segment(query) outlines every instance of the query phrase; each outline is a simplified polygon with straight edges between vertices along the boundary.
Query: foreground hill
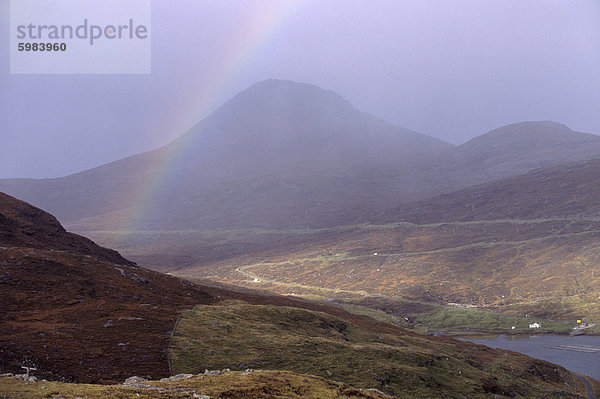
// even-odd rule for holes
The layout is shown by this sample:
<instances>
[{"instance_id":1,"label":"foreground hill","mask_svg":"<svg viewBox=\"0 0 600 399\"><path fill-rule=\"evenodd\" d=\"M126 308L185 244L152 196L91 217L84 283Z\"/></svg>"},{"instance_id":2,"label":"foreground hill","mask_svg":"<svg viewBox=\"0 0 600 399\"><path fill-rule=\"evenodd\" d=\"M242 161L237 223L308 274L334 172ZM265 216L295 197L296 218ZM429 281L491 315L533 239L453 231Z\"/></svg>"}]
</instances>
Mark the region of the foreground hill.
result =
<instances>
[{"instance_id":1,"label":"foreground hill","mask_svg":"<svg viewBox=\"0 0 600 399\"><path fill-rule=\"evenodd\" d=\"M88 381L119 381L137 372L155 376L164 376L169 373L164 349L168 346L169 334L180 311L191 305L214 302L213 297L199 287L175 278L138 267L115 252L98 246L89 240L65 231L55 218L39 209L0 192L0 303L0 370L15 372L23 365L38 367L38 375L54 379Z\"/></svg>"},{"instance_id":2,"label":"foreground hill","mask_svg":"<svg viewBox=\"0 0 600 399\"><path fill-rule=\"evenodd\" d=\"M87 399L95 399L118 398L123 399L154 398L158 399L167 397L174 399L202 398L255 399L286 398L303 399L307 398L322 399L390 399L391 397L372 390L358 389L348 385L314 376L281 371L256 371L248 372L232 371L214 375L186 375L175 381L143 381L136 383L120 385L106 385L72 384L45 381L35 383L19 381L11 378L0 378L0 393L4 393L13 399L46 398L49 391L56 397L83 397Z\"/></svg>"},{"instance_id":3,"label":"foreground hill","mask_svg":"<svg viewBox=\"0 0 600 399\"><path fill-rule=\"evenodd\" d=\"M15 247L24 247L40 249L48 249L77 252L86 255L92 255L99 260L133 266L133 263L125 259L116 251L101 247L86 238L66 231L55 217L43 211L13 197L0 193L0 241L3 245Z\"/></svg>"},{"instance_id":4,"label":"foreground hill","mask_svg":"<svg viewBox=\"0 0 600 399\"><path fill-rule=\"evenodd\" d=\"M464 342L441 338L428 338L367 330L324 313L301 310L294 308L252 305L237 301L227 301L213 307L199 305L192 311L183 314L175 331L170 351L173 371L195 373L205 368L244 367L291 370L345 382L360 388L374 388L397 397L426 398L430 397L467 398L506 397L567 397L577 392L577 388L571 384L561 368L514 353L498 351ZM537 373L544 376L544 384L535 383ZM565 392L555 392L559 386L568 387Z\"/></svg>"}]
</instances>

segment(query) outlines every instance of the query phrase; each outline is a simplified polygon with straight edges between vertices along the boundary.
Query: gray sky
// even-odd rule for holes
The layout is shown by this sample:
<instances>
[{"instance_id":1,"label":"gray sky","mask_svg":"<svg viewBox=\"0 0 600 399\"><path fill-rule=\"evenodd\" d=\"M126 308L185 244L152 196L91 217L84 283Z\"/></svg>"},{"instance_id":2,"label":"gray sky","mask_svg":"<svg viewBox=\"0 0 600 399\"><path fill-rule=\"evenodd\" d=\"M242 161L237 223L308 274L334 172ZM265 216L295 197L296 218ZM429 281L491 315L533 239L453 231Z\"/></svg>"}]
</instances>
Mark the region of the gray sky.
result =
<instances>
[{"instance_id":1,"label":"gray sky","mask_svg":"<svg viewBox=\"0 0 600 399\"><path fill-rule=\"evenodd\" d=\"M152 2L152 74L144 75L9 75L9 0L0 0L0 75L0 177L54 177L66 175L169 143L235 94L258 81L272 77L310 83L340 93L357 108L401 126L457 144L506 124L527 120L556 120L578 131L600 134L600 0L432 1L284 1L164 0Z\"/></svg>"}]
</instances>

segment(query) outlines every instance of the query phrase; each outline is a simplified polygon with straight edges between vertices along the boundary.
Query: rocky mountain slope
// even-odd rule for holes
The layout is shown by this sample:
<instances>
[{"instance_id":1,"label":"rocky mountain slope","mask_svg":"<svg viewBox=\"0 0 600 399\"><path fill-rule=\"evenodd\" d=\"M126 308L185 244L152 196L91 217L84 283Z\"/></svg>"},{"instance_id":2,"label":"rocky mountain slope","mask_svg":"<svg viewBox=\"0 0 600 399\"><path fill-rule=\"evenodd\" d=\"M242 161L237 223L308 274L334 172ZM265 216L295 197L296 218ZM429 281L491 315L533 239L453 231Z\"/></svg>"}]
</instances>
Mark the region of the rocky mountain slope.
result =
<instances>
[{"instance_id":1,"label":"rocky mountain slope","mask_svg":"<svg viewBox=\"0 0 600 399\"><path fill-rule=\"evenodd\" d=\"M49 249L74 252L92 256L102 261L117 263L131 266L133 263L125 259L116 251L101 247L84 237L66 231L56 218L49 214L22 201L0 192L0 242L4 245L14 247L25 247L39 249Z\"/></svg>"},{"instance_id":2,"label":"rocky mountain slope","mask_svg":"<svg viewBox=\"0 0 600 399\"><path fill-rule=\"evenodd\" d=\"M38 368L38 375L54 379L88 381L119 381L136 372L157 376L168 374L165 349L168 344L169 334L180 311L194 304L215 302L210 294L198 287L179 279L141 268L120 256L117 252L100 247L89 240L65 231L52 215L0 192L0 313L0 370L16 372L24 365Z\"/></svg>"},{"instance_id":3,"label":"rocky mountain slope","mask_svg":"<svg viewBox=\"0 0 600 399\"><path fill-rule=\"evenodd\" d=\"M12 378L0 378L0 393L5 393L12 399L46 398L49 391L56 397L80 397L88 399L104 399L109 398L132 399L144 398L153 399L161 399L166 397L174 399L200 398L223 399L263 399L278 398L301 399L309 398L330 399L389 399L393 397L367 389L358 389L349 385L314 376L281 371L231 371L214 375L182 375L177 378L166 381L149 380L139 377L131 383L119 385L102 385L80 384L41 381L36 383L20 381Z\"/></svg>"}]
</instances>

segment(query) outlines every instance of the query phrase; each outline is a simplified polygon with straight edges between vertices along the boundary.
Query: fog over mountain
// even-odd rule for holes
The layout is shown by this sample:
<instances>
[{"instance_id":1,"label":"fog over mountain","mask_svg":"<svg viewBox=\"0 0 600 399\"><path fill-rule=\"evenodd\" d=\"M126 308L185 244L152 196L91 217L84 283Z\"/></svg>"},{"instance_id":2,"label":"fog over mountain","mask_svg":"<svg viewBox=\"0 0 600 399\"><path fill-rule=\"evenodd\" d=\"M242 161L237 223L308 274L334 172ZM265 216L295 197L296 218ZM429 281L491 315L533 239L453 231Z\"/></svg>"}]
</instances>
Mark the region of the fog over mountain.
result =
<instances>
[{"instance_id":1,"label":"fog over mountain","mask_svg":"<svg viewBox=\"0 0 600 399\"><path fill-rule=\"evenodd\" d=\"M525 122L497 129L457 147L439 140L395 126L355 109L339 95L308 84L279 80L267 80L256 84L239 94L170 145L64 178L39 180L7 179L0 181L0 189L51 211L76 230L117 230L124 227L147 230L263 227L268 228L310 228L340 225L408 202L475 184L524 173L534 168L570 161L600 157L600 137L573 131L556 122Z\"/></svg>"}]
</instances>

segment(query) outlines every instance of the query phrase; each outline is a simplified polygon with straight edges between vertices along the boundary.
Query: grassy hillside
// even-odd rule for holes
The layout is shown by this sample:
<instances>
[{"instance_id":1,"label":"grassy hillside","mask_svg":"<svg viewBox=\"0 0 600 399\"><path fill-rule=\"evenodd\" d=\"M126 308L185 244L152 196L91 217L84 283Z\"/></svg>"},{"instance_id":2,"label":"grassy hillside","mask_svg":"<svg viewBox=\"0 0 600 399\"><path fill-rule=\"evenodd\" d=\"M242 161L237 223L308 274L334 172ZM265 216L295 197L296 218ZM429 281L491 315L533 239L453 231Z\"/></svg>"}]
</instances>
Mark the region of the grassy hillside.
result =
<instances>
[{"instance_id":1,"label":"grassy hillside","mask_svg":"<svg viewBox=\"0 0 600 399\"><path fill-rule=\"evenodd\" d=\"M192 311L184 312L177 325L169 351L172 373L197 373L207 369L231 368L236 371L249 368L280 369L315 375L364 388L373 388L401 397L452 397L486 398L492 395L530 397L576 397L577 387L570 373L560 367L513 353L499 351L473 344L438 338L428 338L398 333L375 333L328 314L296 308L254 305L239 301L228 301L215 306L198 306Z\"/></svg>"}]
</instances>

